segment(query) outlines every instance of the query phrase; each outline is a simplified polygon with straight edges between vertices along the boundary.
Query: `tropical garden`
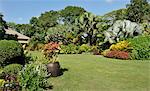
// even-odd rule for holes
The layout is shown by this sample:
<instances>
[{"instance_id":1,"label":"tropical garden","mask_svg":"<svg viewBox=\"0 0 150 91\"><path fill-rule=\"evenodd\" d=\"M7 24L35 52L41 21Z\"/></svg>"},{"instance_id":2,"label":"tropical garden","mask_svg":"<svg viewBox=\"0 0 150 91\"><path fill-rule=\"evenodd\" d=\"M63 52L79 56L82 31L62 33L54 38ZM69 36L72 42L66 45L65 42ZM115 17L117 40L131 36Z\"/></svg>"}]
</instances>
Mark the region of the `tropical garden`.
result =
<instances>
[{"instance_id":1,"label":"tropical garden","mask_svg":"<svg viewBox=\"0 0 150 91\"><path fill-rule=\"evenodd\" d=\"M29 24L17 24L13 22L8 22L3 19L4 14L0 14L0 91L150 91L150 23L150 3L146 0L131 0L129 4L126 5L126 8L121 9L110 12L102 16L95 15L81 7L73 6L68 6L61 10L56 11L52 10L43 13L38 17L32 17ZM24 46L17 41L17 36L13 35L9 35L5 33L5 29L9 29L8 28L12 29L31 38L28 44Z\"/></svg>"}]
</instances>

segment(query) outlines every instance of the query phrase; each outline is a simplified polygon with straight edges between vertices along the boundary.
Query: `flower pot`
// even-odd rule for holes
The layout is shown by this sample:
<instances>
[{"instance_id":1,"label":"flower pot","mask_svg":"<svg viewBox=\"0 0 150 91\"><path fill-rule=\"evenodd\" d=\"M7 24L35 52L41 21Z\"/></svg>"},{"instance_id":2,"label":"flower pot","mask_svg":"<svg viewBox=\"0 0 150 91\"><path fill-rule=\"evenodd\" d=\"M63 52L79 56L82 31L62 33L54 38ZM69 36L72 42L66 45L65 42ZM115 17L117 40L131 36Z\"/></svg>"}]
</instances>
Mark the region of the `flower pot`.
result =
<instances>
[{"instance_id":1,"label":"flower pot","mask_svg":"<svg viewBox=\"0 0 150 91\"><path fill-rule=\"evenodd\" d=\"M47 70L49 74L51 74L52 77L56 77L60 75L61 73L60 66L59 62L50 62L52 63L48 63L47 66Z\"/></svg>"}]
</instances>

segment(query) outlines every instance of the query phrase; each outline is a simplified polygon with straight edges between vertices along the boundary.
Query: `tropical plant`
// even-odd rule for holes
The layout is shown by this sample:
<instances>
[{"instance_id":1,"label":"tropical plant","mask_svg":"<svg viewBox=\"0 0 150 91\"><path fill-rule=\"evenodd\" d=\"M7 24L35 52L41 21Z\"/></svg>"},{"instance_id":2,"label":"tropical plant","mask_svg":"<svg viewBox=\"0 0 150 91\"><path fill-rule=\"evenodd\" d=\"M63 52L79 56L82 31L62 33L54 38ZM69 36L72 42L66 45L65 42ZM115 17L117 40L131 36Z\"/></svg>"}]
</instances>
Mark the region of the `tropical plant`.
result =
<instances>
[{"instance_id":1,"label":"tropical plant","mask_svg":"<svg viewBox=\"0 0 150 91\"><path fill-rule=\"evenodd\" d=\"M105 38L104 42L109 42L110 44L118 42L121 40L125 40L123 39L134 37L142 34L142 29L140 25L134 22L132 22L128 20L118 20L106 31L104 31Z\"/></svg>"},{"instance_id":2,"label":"tropical plant","mask_svg":"<svg viewBox=\"0 0 150 91\"><path fill-rule=\"evenodd\" d=\"M85 43L89 43L91 45L95 44L97 39L97 34L103 33L101 32L103 31L98 31L98 30L101 25L100 20L101 22L101 18L90 13L87 12L83 14L78 18L76 20L75 25L79 27L79 31L78 34L80 35L78 35L80 39L81 41L82 39L82 43L84 39L85 41Z\"/></svg>"}]
</instances>

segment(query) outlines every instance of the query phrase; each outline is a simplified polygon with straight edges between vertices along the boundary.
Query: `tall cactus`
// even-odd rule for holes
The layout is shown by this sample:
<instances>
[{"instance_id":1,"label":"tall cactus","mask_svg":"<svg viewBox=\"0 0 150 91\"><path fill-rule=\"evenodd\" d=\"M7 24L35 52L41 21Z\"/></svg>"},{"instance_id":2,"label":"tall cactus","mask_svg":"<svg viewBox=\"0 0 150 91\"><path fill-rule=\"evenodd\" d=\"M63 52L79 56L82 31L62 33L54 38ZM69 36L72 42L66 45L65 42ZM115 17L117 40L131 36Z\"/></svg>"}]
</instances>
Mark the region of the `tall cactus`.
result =
<instances>
[{"instance_id":1,"label":"tall cactus","mask_svg":"<svg viewBox=\"0 0 150 91\"><path fill-rule=\"evenodd\" d=\"M98 19L98 17L88 12L87 12L83 14L78 18L76 19L75 24L75 25L79 27L80 31L80 33L86 40L90 45L92 45L96 39L96 35L98 34L98 30L100 23L100 19ZM88 36L83 36L86 35Z\"/></svg>"}]
</instances>

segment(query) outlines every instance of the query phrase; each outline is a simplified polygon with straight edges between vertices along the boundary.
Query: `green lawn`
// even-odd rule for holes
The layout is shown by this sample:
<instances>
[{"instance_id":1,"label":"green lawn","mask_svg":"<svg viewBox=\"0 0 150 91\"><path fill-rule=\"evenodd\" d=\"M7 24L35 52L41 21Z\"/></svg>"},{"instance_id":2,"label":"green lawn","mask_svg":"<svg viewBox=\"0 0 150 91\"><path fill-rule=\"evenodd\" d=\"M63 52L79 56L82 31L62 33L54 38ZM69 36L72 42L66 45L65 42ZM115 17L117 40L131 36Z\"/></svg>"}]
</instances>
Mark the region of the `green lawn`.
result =
<instances>
[{"instance_id":1,"label":"green lawn","mask_svg":"<svg viewBox=\"0 0 150 91\"><path fill-rule=\"evenodd\" d=\"M59 55L59 57L60 63L62 68L65 68L69 70L67 71L65 71L63 75L59 77L51 78L48 80L52 83L53 87L52 91L150 91L150 61L146 61L126 60L120 60L105 58L101 56L97 56L88 54L83 54L77 55L79 54L76 54L72 55ZM33 56L38 55L39 58L42 58L42 56L40 52L32 52L32 54Z\"/></svg>"}]
</instances>

